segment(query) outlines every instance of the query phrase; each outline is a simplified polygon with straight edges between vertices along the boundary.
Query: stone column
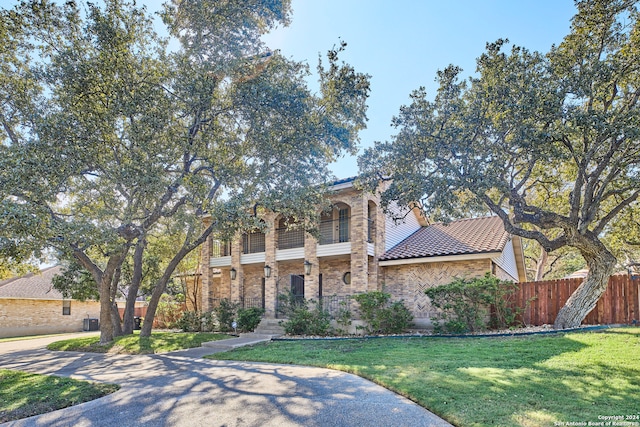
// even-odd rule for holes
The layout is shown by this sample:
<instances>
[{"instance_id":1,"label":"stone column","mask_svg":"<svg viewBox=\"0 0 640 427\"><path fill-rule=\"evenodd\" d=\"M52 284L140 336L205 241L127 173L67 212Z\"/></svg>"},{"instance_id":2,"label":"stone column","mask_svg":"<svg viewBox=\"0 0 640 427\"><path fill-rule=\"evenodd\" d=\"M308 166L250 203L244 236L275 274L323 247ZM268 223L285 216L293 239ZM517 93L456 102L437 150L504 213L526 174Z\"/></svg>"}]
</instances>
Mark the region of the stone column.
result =
<instances>
[{"instance_id":1,"label":"stone column","mask_svg":"<svg viewBox=\"0 0 640 427\"><path fill-rule=\"evenodd\" d=\"M210 267L210 263L212 240L213 238L211 234L202 245L200 249L200 269L199 273L201 274L201 307L204 312L210 311L212 307L211 301L213 289L212 287L213 283L212 270ZM212 219L209 215L203 217L203 226L206 228L211 225Z\"/></svg>"},{"instance_id":2,"label":"stone column","mask_svg":"<svg viewBox=\"0 0 640 427\"><path fill-rule=\"evenodd\" d=\"M319 277L320 271L319 264L319 260L317 256L317 241L310 233L305 233L304 252L304 261L309 261L312 265L310 275L305 275L305 299L313 299L317 301L319 297ZM304 265L303 270L304 272Z\"/></svg>"},{"instance_id":3,"label":"stone column","mask_svg":"<svg viewBox=\"0 0 640 427\"><path fill-rule=\"evenodd\" d=\"M350 235L351 243L351 294L369 291L368 269L367 238L367 199L362 193L352 199L354 202L351 207L351 231Z\"/></svg>"},{"instance_id":4,"label":"stone column","mask_svg":"<svg viewBox=\"0 0 640 427\"><path fill-rule=\"evenodd\" d=\"M275 318L276 310L277 290L276 288L279 275L278 270L278 263L276 260L277 239L276 224L276 214L267 214L264 219L268 227L265 233L265 265L269 265L271 268L271 276L268 278L265 277L265 317L270 318Z\"/></svg>"},{"instance_id":5,"label":"stone column","mask_svg":"<svg viewBox=\"0 0 640 427\"><path fill-rule=\"evenodd\" d=\"M230 296L232 302L239 302L242 295L243 275L243 271L241 263L242 244L242 240L241 236L233 240L231 246L231 268L236 269L236 280L231 280L230 287Z\"/></svg>"}]
</instances>

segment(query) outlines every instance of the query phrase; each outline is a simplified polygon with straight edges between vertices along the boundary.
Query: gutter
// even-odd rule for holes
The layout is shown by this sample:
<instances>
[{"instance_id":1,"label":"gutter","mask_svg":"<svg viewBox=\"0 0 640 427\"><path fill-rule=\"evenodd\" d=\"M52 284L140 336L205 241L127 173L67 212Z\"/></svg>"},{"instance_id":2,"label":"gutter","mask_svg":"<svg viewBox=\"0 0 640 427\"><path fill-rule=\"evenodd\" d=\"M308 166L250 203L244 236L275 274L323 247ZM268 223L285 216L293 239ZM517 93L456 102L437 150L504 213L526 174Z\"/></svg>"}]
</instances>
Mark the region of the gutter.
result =
<instances>
[{"instance_id":1,"label":"gutter","mask_svg":"<svg viewBox=\"0 0 640 427\"><path fill-rule=\"evenodd\" d=\"M492 252L488 252L472 254L465 254L441 256L436 256L416 258L410 258L386 260L379 261L379 266L388 266L412 264L429 263L453 261L482 260L480 259L492 259L501 255L501 251L496 251Z\"/></svg>"}]
</instances>

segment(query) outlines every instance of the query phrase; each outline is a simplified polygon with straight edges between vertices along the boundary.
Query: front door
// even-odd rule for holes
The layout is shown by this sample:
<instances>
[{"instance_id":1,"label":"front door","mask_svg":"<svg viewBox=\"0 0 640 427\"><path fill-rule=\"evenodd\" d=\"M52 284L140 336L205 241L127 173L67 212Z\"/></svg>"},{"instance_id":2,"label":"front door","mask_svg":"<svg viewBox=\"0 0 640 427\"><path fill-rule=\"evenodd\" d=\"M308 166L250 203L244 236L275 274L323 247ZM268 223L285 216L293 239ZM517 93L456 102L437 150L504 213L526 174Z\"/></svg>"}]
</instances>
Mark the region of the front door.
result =
<instances>
[{"instance_id":1,"label":"front door","mask_svg":"<svg viewBox=\"0 0 640 427\"><path fill-rule=\"evenodd\" d=\"M291 291L296 301L300 301L300 302L304 300L304 275L290 275L291 287Z\"/></svg>"}]
</instances>

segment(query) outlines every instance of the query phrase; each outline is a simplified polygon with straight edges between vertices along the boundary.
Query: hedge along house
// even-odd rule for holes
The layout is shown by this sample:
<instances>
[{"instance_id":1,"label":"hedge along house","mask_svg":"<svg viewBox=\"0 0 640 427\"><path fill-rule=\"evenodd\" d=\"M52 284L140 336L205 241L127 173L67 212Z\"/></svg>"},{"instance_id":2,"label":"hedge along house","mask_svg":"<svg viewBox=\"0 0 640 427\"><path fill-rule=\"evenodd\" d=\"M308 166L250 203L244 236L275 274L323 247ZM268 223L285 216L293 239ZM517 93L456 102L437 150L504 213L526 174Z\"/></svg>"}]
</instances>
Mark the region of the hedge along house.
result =
<instances>
[{"instance_id":1,"label":"hedge along house","mask_svg":"<svg viewBox=\"0 0 640 427\"><path fill-rule=\"evenodd\" d=\"M100 304L96 301L82 301L65 299L61 293L53 288L52 280L55 275L61 274L62 266L53 266L35 274L31 273L21 277L0 281L0 338L8 337L82 331L84 327L84 320L88 318L99 318Z\"/></svg>"},{"instance_id":2,"label":"hedge along house","mask_svg":"<svg viewBox=\"0 0 640 427\"><path fill-rule=\"evenodd\" d=\"M475 277L491 272L502 278L517 281L525 280L523 255L519 238L511 238L505 231L499 218L493 217L456 221L448 225L437 224L429 225L417 210L413 210L399 223L383 213L378 196L354 188L354 177L334 182L328 194L332 209L320 215L319 237L288 227L288 220L277 213L269 213L263 216L266 232L245 233L228 243L211 236L202 249L204 271L202 275L203 311L211 310L222 298L237 302L246 307L263 307L267 318L277 317L277 296L290 291L296 296L323 301L323 306L334 313L342 303L350 306L350 295L377 290L389 292L393 299L403 299L414 315L416 324L428 326L431 309L424 291L428 287L449 282L455 277Z\"/></svg>"}]
</instances>

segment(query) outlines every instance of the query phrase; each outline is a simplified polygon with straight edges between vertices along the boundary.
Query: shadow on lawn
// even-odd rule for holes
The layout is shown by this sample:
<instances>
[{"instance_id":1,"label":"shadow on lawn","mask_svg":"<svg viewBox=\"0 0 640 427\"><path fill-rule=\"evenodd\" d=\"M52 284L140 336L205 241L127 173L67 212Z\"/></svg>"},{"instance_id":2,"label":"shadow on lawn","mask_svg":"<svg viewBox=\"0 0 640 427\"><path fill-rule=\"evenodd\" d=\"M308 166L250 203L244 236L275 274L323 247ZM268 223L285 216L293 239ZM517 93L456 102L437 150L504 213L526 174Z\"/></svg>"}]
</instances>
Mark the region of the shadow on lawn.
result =
<instances>
[{"instance_id":1,"label":"shadow on lawn","mask_svg":"<svg viewBox=\"0 0 640 427\"><path fill-rule=\"evenodd\" d=\"M412 380L407 392L416 397L431 410L456 424L466 426L503 425L526 426L547 426L557 422L598 422L598 415L638 413L637 398L640 393L640 370L607 362L606 354L595 358L592 362L586 361L591 354L579 353L596 351L592 347L569 336L498 339L483 342L465 339L458 342L447 343L450 354L460 356L444 358L431 354L425 348L425 357L435 370L427 375L427 390L424 381ZM630 337L638 338L636 334L629 333ZM622 330L615 334L626 334Z\"/></svg>"}]
</instances>

